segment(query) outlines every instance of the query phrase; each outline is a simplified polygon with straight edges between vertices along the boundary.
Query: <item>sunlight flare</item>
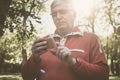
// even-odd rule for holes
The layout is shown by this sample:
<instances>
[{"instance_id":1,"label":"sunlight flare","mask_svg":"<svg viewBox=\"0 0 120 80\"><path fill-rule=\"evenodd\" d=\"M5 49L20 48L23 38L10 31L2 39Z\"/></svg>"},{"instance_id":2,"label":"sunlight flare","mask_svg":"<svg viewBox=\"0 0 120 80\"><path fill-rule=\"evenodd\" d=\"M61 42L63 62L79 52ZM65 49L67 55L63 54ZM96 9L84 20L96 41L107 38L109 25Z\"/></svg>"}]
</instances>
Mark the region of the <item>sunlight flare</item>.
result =
<instances>
[{"instance_id":1,"label":"sunlight flare","mask_svg":"<svg viewBox=\"0 0 120 80\"><path fill-rule=\"evenodd\" d=\"M73 4L76 11L79 15L81 15L85 16L90 15L91 10L92 11L94 4L93 5L93 0L73 0Z\"/></svg>"}]
</instances>

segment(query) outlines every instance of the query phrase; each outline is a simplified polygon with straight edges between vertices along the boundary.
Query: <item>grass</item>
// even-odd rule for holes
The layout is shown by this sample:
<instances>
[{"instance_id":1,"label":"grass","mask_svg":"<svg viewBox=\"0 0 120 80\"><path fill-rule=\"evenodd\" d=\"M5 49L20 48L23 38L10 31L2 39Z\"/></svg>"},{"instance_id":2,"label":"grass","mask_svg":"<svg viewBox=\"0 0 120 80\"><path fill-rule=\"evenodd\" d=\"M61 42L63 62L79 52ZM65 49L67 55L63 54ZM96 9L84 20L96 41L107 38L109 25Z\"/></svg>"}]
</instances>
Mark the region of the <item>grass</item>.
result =
<instances>
[{"instance_id":1,"label":"grass","mask_svg":"<svg viewBox=\"0 0 120 80\"><path fill-rule=\"evenodd\" d=\"M15 73L17 74L1 74L0 76L0 80L22 80L21 74L19 73Z\"/></svg>"},{"instance_id":2,"label":"grass","mask_svg":"<svg viewBox=\"0 0 120 80\"><path fill-rule=\"evenodd\" d=\"M22 80L21 74L19 73L15 73L17 74L1 74L0 76L0 80ZM120 77L116 76L112 76L112 74L109 78L109 80L120 80Z\"/></svg>"}]
</instances>

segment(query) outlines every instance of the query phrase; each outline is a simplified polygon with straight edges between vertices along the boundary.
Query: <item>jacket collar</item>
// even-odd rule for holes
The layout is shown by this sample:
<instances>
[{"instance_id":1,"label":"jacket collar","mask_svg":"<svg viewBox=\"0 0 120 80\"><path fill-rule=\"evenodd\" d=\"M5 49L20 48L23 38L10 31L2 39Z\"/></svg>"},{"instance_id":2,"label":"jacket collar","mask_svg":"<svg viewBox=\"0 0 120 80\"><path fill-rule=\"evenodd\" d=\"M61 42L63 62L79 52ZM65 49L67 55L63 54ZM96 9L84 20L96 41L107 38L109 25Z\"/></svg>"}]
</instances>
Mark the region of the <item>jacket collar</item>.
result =
<instances>
[{"instance_id":1,"label":"jacket collar","mask_svg":"<svg viewBox=\"0 0 120 80\"><path fill-rule=\"evenodd\" d=\"M75 27L71 33L65 35L64 38L65 38L76 36L80 36L80 37L84 36L84 32L83 31L79 31L81 30L77 27ZM54 33L56 34L51 34L48 36L55 38L62 38L64 37L61 37L61 36L57 34L57 32Z\"/></svg>"}]
</instances>

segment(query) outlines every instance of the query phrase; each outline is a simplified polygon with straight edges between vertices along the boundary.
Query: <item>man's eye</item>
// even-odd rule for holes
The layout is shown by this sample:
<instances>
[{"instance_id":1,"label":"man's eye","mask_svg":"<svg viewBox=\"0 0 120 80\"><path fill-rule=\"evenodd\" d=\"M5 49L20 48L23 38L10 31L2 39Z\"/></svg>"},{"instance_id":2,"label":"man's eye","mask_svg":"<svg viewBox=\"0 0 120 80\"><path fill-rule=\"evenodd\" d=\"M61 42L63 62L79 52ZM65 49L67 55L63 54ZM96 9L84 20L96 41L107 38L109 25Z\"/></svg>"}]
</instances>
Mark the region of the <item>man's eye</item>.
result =
<instances>
[{"instance_id":1,"label":"man's eye","mask_svg":"<svg viewBox=\"0 0 120 80\"><path fill-rule=\"evenodd\" d=\"M60 15L68 14L69 12L69 10L59 10L61 11L51 13L52 16L55 17L59 14Z\"/></svg>"},{"instance_id":2,"label":"man's eye","mask_svg":"<svg viewBox=\"0 0 120 80\"><path fill-rule=\"evenodd\" d=\"M69 12L66 10L61 10L60 12L61 14L65 14Z\"/></svg>"}]
</instances>

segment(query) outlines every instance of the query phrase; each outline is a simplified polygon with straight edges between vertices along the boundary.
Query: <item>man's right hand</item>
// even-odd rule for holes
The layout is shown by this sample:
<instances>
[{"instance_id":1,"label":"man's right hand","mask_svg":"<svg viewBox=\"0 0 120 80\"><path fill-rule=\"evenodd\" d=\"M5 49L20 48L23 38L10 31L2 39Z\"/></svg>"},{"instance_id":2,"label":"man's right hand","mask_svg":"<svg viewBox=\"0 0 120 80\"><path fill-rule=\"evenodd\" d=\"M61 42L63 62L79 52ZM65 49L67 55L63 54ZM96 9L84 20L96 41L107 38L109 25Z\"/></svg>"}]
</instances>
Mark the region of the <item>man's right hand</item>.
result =
<instances>
[{"instance_id":1,"label":"man's right hand","mask_svg":"<svg viewBox=\"0 0 120 80\"><path fill-rule=\"evenodd\" d=\"M38 38L33 44L32 47L31 51L32 49L33 59L36 63L37 62L40 60L40 55L46 52L47 50L48 45L47 47L47 41L46 40L42 38Z\"/></svg>"}]
</instances>

